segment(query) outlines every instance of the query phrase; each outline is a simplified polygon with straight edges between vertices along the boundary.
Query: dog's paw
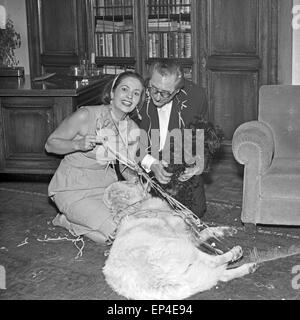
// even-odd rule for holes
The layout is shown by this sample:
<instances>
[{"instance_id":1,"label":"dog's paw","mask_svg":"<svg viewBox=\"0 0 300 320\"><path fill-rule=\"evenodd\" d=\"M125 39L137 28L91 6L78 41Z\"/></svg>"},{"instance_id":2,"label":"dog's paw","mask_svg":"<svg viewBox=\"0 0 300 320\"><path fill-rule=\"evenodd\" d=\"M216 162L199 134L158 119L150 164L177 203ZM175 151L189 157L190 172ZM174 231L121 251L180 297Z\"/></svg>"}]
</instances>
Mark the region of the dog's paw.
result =
<instances>
[{"instance_id":1,"label":"dog's paw","mask_svg":"<svg viewBox=\"0 0 300 320\"><path fill-rule=\"evenodd\" d=\"M237 234L238 230L235 228L231 226L225 226L220 228L223 228L223 234L224 238L226 236L233 236Z\"/></svg>"},{"instance_id":2,"label":"dog's paw","mask_svg":"<svg viewBox=\"0 0 300 320\"><path fill-rule=\"evenodd\" d=\"M256 263L249 263L248 265L248 269L249 273L254 273L258 268L258 264Z\"/></svg>"},{"instance_id":3,"label":"dog's paw","mask_svg":"<svg viewBox=\"0 0 300 320\"><path fill-rule=\"evenodd\" d=\"M222 238L228 236L232 236L234 235L238 232L236 228L229 226L221 226L219 227L213 227L209 228L209 232L214 236L218 238Z\"/></svg>"},{"instance_id":4,"label":"dog's paw","mask_svg":"<svg viewBox=\"0 0 300 320\"><path fill-rule=\"evenodd\" d=\"M233 247L231 250L230 250L232 254L232 257L231 261L233 262L238 260L243 256L243 252L242 247L238 246Z\"/></svg>"}]
</instances>

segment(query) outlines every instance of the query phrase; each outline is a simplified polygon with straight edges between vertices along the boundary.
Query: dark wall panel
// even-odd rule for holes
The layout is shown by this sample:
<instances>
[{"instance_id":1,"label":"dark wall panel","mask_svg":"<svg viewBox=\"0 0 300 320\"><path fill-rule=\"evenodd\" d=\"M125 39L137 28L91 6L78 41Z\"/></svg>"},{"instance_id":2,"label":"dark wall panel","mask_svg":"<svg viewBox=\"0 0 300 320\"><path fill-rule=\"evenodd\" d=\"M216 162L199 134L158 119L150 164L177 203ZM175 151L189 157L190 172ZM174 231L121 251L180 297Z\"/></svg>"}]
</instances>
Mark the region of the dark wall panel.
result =
<instances>
[{"instance_id":1,"label":"dark wall panel","mask_svg":"<svg viewBox=\"0 0 300 320\"><path fill-rule=\"evenodd\" d=\"M211 54L255 54L257 51L257 33L258 11L258 0L212 0L210 3L210 32Z\"/></svg>"},{"instance_id":2,"label":"dark wall panel","mask_svg":"<svg viewBox=\"0 0 300 320\"><path fill-rule=\"evenodd\" d=\"M76 10L76 5L75 1L71 0L43 0L41 8L41 16L43 47L43 54L66 53L77 53L78 50L77 45L78 41L77 37Z\"/></svg>"},{"instance_id":3,"label":"dark wall panel","mask_svg":"<svg viewBox=\"0 0 300 320\"><path fill-rule=\"evenodd\" d=\"M210 116L215 124L220 126L224 132L226 139L232 139L232 136L236 128L241 124L247 121L257 119L257 107L258 85L258 72L234 72L210 72L210 88L211 92L210 111Z\"/></svg>"}]
</instances>

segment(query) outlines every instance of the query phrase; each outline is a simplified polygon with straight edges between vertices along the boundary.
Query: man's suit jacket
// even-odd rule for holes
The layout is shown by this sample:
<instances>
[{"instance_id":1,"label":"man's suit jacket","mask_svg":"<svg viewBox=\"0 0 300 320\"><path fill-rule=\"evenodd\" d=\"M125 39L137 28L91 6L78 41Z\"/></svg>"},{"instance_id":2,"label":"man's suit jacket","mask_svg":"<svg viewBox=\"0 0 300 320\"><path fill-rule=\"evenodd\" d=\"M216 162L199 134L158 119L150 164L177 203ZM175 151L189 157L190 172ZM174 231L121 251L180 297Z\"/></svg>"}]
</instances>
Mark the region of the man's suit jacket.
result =
<instances>
[{"instance_id":1,"label":"man's suit jacket","mask_svg":"<svg viewBox=\"0 0 300 320\"><path fill-rule=\"evenodd\" d=\"M185 84L183 89L174 97L169 121L168 130L170 132L174 129L181 129L188 128L189 124L193 123L196 119L196 117L205 117L208 109L206 94L203 88L188 80L185 80ZM146 100L143 106L140 111L142 119L136 121L139 127L147 132L151 132L151 129L159 129L159 120L158 116L157 107L153 103L152 99L149 96Z\"/></svg>"},{"instance_id":2,"label":"man's suit jacket","mask_svg":"<svg viewBox=\"0 0 300 320\"><path fill-rule=\"evenodd\" d=\"M194 123L197 117L205 117L208 109L206 95L204 89L188 80L185 80L184 88L174 97L168 128L169 132L177 128L181 129L188 128L191 123ZM184 183L184 187L176 194L175 198L191 210L201 218L206 210L206 202L204 186L202 175L196 175ZM151 129L159 129L159 121L157 107L153 104L152 99L149 98L144 104L140 112L142 119L136 121L139 127L147 132L151 133ZM140 147L147 149L150 145L149 140L147 146L140 144ZM154 146L152 145L152 149L150 154L152 153ZM156 146L159 150L159 145ZM155 152L156 155L159 152Z\"/></svg>"}]
</instances>

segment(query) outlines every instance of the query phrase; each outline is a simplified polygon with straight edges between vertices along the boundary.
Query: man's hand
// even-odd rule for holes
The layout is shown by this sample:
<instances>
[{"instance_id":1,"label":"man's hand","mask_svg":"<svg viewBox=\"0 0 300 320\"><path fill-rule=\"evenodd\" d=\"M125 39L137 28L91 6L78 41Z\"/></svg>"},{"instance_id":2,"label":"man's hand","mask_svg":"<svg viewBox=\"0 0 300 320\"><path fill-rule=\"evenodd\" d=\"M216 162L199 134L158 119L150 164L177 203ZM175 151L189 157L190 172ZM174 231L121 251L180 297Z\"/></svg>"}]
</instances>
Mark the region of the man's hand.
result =
<instances>
[{"instance_id":1,"label":"man's hand","mask_svg":"<svg viewBox=\"0 0 300 320\"><path fill-rule=\"evenodd\" d=\"M162 184L167 184L169 183L171 179L172 173L167 172L164 168L168 166L168 164L164 161L155 161L151 166L150 168L151 170L154 174L157 180Z\"/></svg>"},{"instance_id":2,"label":"man's hand","mask_svg":"<svg viewBox=\"0 0 300 320\"><path fill-rule=\"evenodd\" d=\"M197 156L196 157L196 161L194 166L193 167L189 167L185 169L184 173L183 173L179 176L178 180L182 182L189 180L191 178L196 175L200 175L203 171L204 167L203 159L201 157Z\"/></svg>"},{"instance_id":3,"label":"man's hand","mask_svg":"<svg viewBox=\"0 0 300 320\"><path fill-rule=\"evenodd\" d=\"M193 177L195 175L201 174L202 172L202 167L197 166L193 166L195 167L187 168L185 169L184 173L179 176L178 180L182 182L186 181Z\"/></svg>"}]
</instances>

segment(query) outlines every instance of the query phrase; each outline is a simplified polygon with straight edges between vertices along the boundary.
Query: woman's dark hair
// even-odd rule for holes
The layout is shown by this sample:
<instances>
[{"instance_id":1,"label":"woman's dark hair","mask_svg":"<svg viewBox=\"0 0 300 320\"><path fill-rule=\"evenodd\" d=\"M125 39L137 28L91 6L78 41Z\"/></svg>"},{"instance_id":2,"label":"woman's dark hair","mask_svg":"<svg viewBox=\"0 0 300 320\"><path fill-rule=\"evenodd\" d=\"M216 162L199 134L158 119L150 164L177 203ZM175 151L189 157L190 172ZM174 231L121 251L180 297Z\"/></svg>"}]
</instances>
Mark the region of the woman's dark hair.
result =
<instances>
[{"instance_id":1,"label":"woman's dark hair","mask_svg":"<svg viewBox=\"0 0 300 320\"><path fill-rule=\"evenodd\" d=\"M131 77L136 79L139 80L143 87L143 91L141 95L141 98L139 102L137 107L141 107L144 102L145 96L145 82L141 75L135 72L131 71L126 71L122 73L121 73L114 78L109 81L105 86L102 93L101 102L105 105L109 105L111 101L111 94L117 87L121 82L123 79Z\"/></svg>"}]
</instances>

